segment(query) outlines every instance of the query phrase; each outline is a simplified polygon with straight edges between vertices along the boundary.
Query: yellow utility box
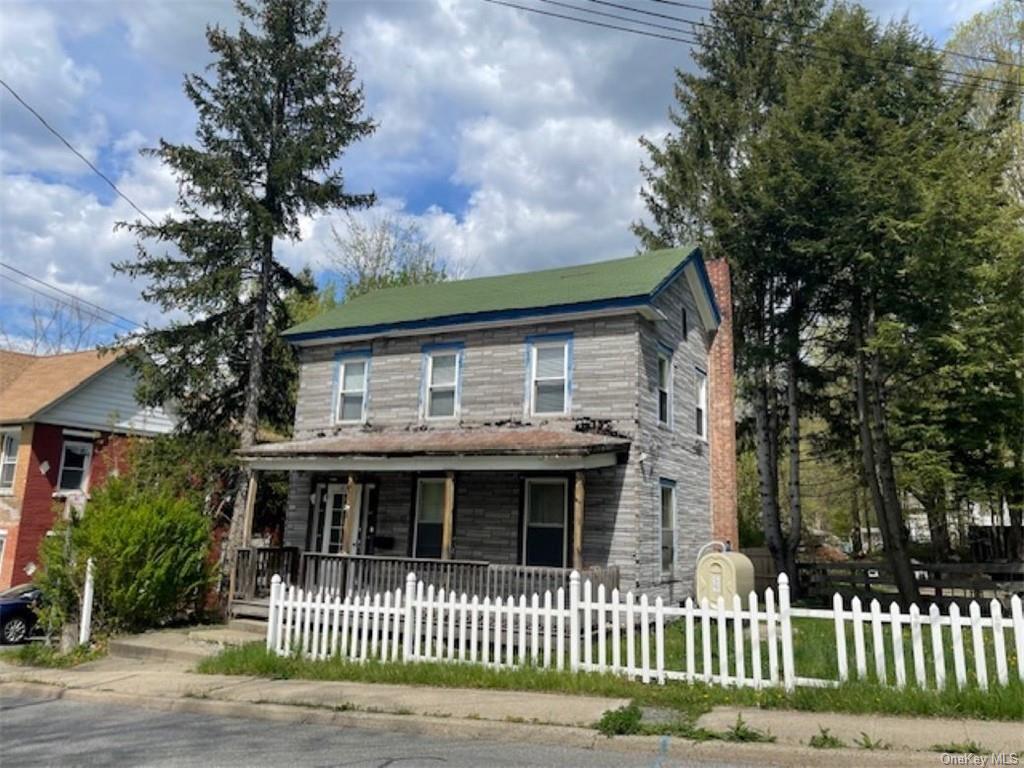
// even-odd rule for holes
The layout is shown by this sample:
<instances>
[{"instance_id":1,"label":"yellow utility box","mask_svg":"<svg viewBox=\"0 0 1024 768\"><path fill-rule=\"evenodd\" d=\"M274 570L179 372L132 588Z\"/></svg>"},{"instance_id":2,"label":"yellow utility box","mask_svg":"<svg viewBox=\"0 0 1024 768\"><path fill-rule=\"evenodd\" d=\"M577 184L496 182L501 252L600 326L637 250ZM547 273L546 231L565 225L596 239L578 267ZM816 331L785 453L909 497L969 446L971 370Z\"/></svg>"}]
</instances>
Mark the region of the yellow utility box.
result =
<instances>
[{"instance_id":1,"label":"yellow utility box","mask_svg":"<svg viewBox=\"0 0 1024 768\"><path fill-rule=\"evenodd\" d=\"M698 562L696 572L696 588L698 605L705 597L712 606L716 605L719 598L723 598L726 606L731 607L734 595L739 595L746 605L750 591L754 591L754 568L750 559L739 552L727 551L705 554Z\"/></svg>"}]
</instances>

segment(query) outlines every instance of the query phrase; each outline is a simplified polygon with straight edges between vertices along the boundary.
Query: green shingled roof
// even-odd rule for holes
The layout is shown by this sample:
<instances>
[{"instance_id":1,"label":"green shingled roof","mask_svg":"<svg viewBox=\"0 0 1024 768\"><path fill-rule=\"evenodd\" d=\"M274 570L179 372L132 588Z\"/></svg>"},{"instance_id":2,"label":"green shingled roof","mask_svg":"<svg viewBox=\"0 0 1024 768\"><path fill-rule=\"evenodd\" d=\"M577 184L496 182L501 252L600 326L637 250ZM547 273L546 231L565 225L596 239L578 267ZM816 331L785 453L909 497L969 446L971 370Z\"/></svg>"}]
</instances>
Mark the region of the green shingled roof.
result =
<instances>
[{"instance_id":1,"label":"green shingled roof","mask_svg":"<svg viewBox=\"0 0 1024 768\"><path fill-rule=\"evenodd\" d=\"M533 272L377 290L346 302L331 310L285 331L286 336L296 338L347 330L454 318L463 319L468 315L501 311L532 309L646 296L655 290L693 251L692 247L654 251L625 258Z\"/></svg>"}]
</instances>

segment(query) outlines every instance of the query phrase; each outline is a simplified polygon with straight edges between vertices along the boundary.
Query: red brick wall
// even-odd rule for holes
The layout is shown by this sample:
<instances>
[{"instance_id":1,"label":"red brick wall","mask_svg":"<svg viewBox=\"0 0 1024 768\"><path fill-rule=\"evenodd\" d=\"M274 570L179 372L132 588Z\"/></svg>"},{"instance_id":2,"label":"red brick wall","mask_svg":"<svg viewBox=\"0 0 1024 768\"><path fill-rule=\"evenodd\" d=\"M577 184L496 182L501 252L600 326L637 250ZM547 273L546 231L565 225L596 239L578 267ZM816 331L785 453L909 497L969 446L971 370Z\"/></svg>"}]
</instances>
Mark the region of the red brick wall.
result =
<instances>
[{"instance_id":1,"label":"red brick wall","mask_svg":"<svg viewBox=\"0 0 1024 768\"><path fill-rule=\"evenodd\" d=\"M52 529L64 504L63 500L52 498L57 485L64 437L62 427L36 423L32 438L32 446L21 505L20 520L17 526L8 526L8 537L4 553L4 563L0 564L0 588L18 585L30 580L24 569L31 562L38 564L38 548L46 533ZM128 445L128 438L102 433L100 437L93 441L93 455L90 465L88 489L92 491L101 486L105 479L121 465ZM45 461L48 465L46 472L40 471Z\"/></svg>"},{"instance_id":2,"label":"red brick wall","mask_svg":"<svg viewBox=\"0 0 1024 768\"><path fill-rule=\"evenodd\" d=\"M734 403L735 397L731 285L728 262L724 259L706 262L706 266L721 314L721 322L711 347L709 358L709 375L710 393L709 416L711 476L711 505L714 539L732 542L733 549L738 547L736 440Z\"/></svg>"}]
</instances>

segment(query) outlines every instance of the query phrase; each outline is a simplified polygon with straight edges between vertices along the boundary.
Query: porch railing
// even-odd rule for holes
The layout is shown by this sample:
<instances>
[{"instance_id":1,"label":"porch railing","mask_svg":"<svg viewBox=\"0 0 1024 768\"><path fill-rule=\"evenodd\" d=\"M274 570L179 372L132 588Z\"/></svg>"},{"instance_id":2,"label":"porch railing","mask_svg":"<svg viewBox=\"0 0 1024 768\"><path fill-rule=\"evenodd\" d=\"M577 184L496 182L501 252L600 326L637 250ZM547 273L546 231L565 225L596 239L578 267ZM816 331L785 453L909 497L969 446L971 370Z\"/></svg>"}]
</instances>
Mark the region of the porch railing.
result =
<instances>
[{"instance_id":1,"label":"porch railing","mask_svg":"<svg viewBox=\"0 0 1024 768\"><path fill-rule=\"evenodd\" d=\"M270 594L271 580L274 574L279 574L286 583L294 583L299 572L301 550L297 547L249 547L238 549L236 561L233 598L237 600L250 600L267 598Z\"/></svg>"},{"instance_id":2,"label":"porch railing","mask_svg":"<svg viewBox=\"0 0 1024 768\"><path fill-rule=\"evenodd\" d=\"M407 574L413 571L425 585L448 591L494 597L511 595L556 592L558 588L568 588L571 569L567 568L498 564L472 560L442 560L360 555L329 555L305 552L302 557L298 582L304 589L316 591L321 588L339 595L386 592L404 587ZM608 591L619 587L619 568L612 566L585 568L581 574L585 579L589 578L595 586L602 583Z\"/></svg>"}]
</instances>

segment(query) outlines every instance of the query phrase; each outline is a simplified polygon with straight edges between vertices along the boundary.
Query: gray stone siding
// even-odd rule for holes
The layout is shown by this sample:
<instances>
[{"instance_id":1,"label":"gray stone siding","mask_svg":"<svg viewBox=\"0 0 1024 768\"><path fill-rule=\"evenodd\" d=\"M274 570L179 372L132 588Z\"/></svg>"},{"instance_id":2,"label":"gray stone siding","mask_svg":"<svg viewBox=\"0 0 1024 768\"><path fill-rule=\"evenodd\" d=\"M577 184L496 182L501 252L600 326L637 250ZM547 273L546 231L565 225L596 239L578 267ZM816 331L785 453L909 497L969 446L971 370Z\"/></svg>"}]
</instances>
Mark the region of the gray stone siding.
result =
<instances>
[{"instance_id":1,"label":"gray stone siding","mask_svg":"<svg viewBox=\"0 0 1024 768\"><path fill-rule=\"evenodd\" d=\"M708 340L686 281L680 279L669 285L658 297L655 305L666 317L656 323L642 321L640 337L641 357L639 422L630 461L638 460L641 454L646 454L637 488L639 514L639 586L661 585L657 591L674 602L692 594L695 559L698 549L711 538L710 491L710 467L708 446L696 433L694 414L697 400L697 369L707 370ZM676 518L675 522L676 566L671 577L662 576L660 564L660 479L676 482ZM672 350L672 422L669 428L659 423L658 415L657 363L659 350L662 346ZM689 332L685 342L682 338L682 306L687 309Z\"/></svg>"},{"instance_id":2,"label":"gray stone siding","mask_svg":"<svg viewBox=\"0 0 1024 768\"><path fill-rule=\"evenodd\" d=\"M512 421L570 429L575 419L611 420L614 429L631 434L636 416L637 317L630 315L583 321L504 328L438 335L375 340L371 342L309 348L300 351L300 376L296 407L295 438L303 438L376 427L399 428L426 426L447 427L471 426ZM526 406L527 382L526 350L528 336L571 333L573 338L571 410L568 416L531 417ZM464 343L461 410L459 419L424 419L421 412L424 345L452 342ZM371 351L366 425L333 425L331 409L335 390L336 355L357 350Z\"/></svg>"}]
</instances>

